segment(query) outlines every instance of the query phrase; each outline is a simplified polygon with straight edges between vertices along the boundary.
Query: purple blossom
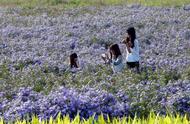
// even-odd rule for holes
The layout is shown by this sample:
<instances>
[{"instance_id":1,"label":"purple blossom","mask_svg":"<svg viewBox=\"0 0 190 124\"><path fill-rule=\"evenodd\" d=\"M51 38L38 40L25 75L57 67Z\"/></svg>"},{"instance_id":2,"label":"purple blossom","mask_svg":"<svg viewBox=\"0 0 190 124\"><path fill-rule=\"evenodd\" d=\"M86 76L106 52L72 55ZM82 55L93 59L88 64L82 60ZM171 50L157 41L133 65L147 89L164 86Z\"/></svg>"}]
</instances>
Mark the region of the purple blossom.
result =
<instances>
[{"instance_id":1,"label":"purple blossom","mask_svg":"<svg viewBox=\"0 0 190 124\"><path fill-rule=\"evenodd\" d=\"M98 114L102 113L107 114L111 116L118 116L116 115L122 116L127 115L129 107L127 102L126 100L124 105L115 97L113 95L103 91L91 90L93 91L90 90L86 92L79 92L76 90L72 89L60 88L59 90L51 92L48 96L42 96L42 95L31 90L31 89L26 88L24 89L20 89L17 95L17 98L13 100L8 102L9 108L5 110L3 114L5 118L13 118L11 117L17 118L15 117L23 118L27 115L35 114L42 118L48 118L51 116L56 117L56 115L61 111L62 115L69 114L71 118L74 118L79 111L81 116L82 117L87 118L91 116L96 113Z\"/></svg>"},{"instance_id":2,"label":"purple blossom","mask_svg":"<svg viewBox=\"0 0 190 124\"><path fill-rule=\"evenodd\" d=\"M74 42L73 41L70 45L70 48L73 49L76 47L76 43Z\"/></svg>"},{"instance_id":3,"label":"purple blossom","mask_svg":"<svg viewBox=\"0 0 190 124\"><path fill-rule=\"evenodd\" d=\"M130 26L135 26L141 50L141 63L142 71L148 73L148 68L152 69L153 73L161 69L165 71L173 72L177 71L182 72L190 65L189 46L190 33L187 27L190 21L189 14L189 5L185 6L181 9L177 8L164 8L146 7L138 5L122 7L103 7L100 11L90 6L84 9L93 10L93 14L86 13L73 17L72 14L78 13L83 8L77 8L56 17L47 16L47 13L40 16L30 15L32 16L15 16L19 12L24 10L12 10L14 14L7 14L8 9L0 9L0 35L1 39L0 50L0 61L1 65L5 61L10 61L9 66L11 75L18 75L14 67L17 64L25 67L22 71L23 76L31 71L31 66L34 70L32 71L36 72L46 63L50 72L58 72L66 70L68 65L66 61L71 52L75 51L85 62L83 65L87 68L87 73L99 73L95 65L103 64L100 55L107 51L108 46L112 43L119 43L125 35L126 28ZM118 79L118 83L125 82L125 91L120 91L115 94L109 93L103 90L102 86L106 84L108 88L112 87L109 83L113 75L109 79L105 73L106 80L103 80L104 84L100 85L99 81L94 81L98 88L88 88L79 90L72 88L68 89L63 87L57 90L52 91L49 95L43 95L32 90L32 88L21 88L11 94L11 100L5 97L5 93L0 93L0 116L2 116L7 120L13 120L17 117L24 118L26 114L30 115L35 114L45 119L51 116L55 117L60 111L62 115L69 114L72 119L79 111L82 118L87 118L95 113L100 114L100 113L107 114L112 117L117 116L123 116L136 113L140 114L151 108L158 112L165 114L168 108L173 112L186 113L190 113L189 100L190 89L189 80L169 80L167 84L163 84L162 77L158 77L158 81L153 80L149 80L149 75L145 75L145 80L135 84L128 81L128 75L124 75L125 79ZM123 56L125 56L126 48L121 43L120 46ZM0 81L3 83L6 81Z\"/></svg>"}]
</instances>

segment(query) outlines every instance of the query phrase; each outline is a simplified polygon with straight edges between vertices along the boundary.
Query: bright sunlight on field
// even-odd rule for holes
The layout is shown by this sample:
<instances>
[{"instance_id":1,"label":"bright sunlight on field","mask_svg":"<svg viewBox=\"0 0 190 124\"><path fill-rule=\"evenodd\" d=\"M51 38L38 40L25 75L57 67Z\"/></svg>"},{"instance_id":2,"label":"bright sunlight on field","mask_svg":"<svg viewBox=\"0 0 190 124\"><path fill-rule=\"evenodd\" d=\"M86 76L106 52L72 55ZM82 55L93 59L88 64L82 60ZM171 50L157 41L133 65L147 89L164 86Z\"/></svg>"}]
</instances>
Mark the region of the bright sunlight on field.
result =
<instances>
[{"instance_id":1,"label":"bright sunlight on field","mask_svg":"<svg viewBox=\"0 0 190 124\"><path fill-rule=\"evenodd\" d=\"M134 118L128 117L116 118L112 118L112 119L105 115L101 114L101 115L96 117L94 116L91 117L87 119L82 118L82 120L78 114L75 118L71 119L68 115L63 117L59 114L58 115L56 118L51 117L47 120L40 120L38 117L34 116L33 115L32 120L18 120L13 122L13 124L189 124L190 122L187 118L188 117L184 116L176 115L176 117L170 115L164 116L154 115L156 114L151 113L146 119L142 118L142 119L135 117ZM0 119L0 124L4 124L6 122L2 119Z\"/></svg>"},{"instance_id":2,"label":"bright sunlight on field","mask_svg":"<svg viewBox=\"0 0 190 124\"><path fill-rule=\"evenodd\" d=\"M41 6L41 7L53 5L57 5L65 7L82 6L93 6L110 5L133 4L139 4L149 6L180 6L188 4L190 4L190 1L188 0L32 0L28 1L24 0L1 0L0 3L1 6L17 6L30 7Z\"/></svg>"}]
</instances>

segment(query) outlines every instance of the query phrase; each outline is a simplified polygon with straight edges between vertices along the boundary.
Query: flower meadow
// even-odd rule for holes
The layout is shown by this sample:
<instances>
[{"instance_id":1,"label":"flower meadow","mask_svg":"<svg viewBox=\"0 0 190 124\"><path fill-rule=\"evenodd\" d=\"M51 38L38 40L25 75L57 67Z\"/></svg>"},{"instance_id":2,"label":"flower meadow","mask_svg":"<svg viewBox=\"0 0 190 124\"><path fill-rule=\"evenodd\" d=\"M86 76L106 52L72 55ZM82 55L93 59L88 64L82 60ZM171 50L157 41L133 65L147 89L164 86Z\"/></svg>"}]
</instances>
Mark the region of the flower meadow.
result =
<instances>
[{"instance_id":1,"label":"flower meadow","mask_svg":"<svg viewBox=\"0 0 190 124\"><path fill-rule=\"evenodd\" d=\"M86 120L81 123L91 123L93 119L96 123L104 123L110 119L111 123L124 123L131 120L125 120L125 118L130 117L132 122L137 123L152 123L157 120L160 123L169 123L173 122L180 123L188 123L188 119L190 115L190 11L189 6L185 6L177 8L167 7L146 7L138 5L129 5L123 6L88 7L76 8L58 12L53 14L45 9L37 8L29 11L19 8L0 8L0 117L3 118L0 123L9 121L14 122L17 120L30 121L34 120L38 123L43 120L48 120L52 123L56 123L57 116L61 117L60 123L68 123L64 121L77 120L77 121ZM108 46L113 43L118 43L124 56L125 56L125 46L119 42L125 37L126 30L129 26L133 26L137 29L137 34L140 45L140 59L141 73L137 74L134 70L125 69L121 73L113 74L111 68L103 63L100 55L107 51ZM72 52L76 52L79 56L85 66L82 70L76 73L71 73L67 71L68 65L68 57ZM172 115L167 117L168 113ZM151 112L154 116L152 118Z\"/></svg>"}]
</instances>

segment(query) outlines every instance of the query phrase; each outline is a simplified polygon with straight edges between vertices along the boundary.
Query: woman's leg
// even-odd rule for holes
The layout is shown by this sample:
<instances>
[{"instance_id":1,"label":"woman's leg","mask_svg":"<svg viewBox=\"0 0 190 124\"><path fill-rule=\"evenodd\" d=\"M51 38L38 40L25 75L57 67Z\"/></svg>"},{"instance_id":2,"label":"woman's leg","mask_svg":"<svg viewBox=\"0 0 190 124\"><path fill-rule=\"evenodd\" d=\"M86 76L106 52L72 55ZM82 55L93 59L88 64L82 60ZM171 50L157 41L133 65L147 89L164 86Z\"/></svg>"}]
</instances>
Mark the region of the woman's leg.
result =
<instances>
[{"instance_id":1,"label":"woman's leg","mask_svg":"<svg viewBox=\"0 0 190 124\"><path fill-rule=\"evenodd\" d=\"M135 67L136 66L135 62L127 62L127 67L130 68L130 69Z\"/></svg>"},{"instance_id":2,"label":"woman's leg","mask_svg":"<svg viewBox=\"0 0 190 124\"><path fill-rule=\"evenodd\" d=\"M127 67L130 69L136 68L136 72L139 73L140 73L139 64L139 62L127 62Z\"/></svg>"}]
</instances>

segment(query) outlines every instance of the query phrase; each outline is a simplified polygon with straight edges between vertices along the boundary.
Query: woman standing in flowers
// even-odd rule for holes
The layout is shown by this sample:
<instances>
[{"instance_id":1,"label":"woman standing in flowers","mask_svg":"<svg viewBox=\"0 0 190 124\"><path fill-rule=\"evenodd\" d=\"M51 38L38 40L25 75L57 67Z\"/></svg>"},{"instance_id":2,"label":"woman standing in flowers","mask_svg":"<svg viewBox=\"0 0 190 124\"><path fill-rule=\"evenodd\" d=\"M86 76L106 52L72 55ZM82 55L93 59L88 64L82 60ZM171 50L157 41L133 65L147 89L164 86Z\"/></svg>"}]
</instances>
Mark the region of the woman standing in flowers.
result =
<instances>
[{"instance_id":1,"label":"woman standing in flowers","mask_svg":"<svg viewBox=\"0 0 190 124\"><path fill-rule=\"evenodd\" d=\"M127 37L122 41L126 46L126 50L127 56L126 54L127 67L131 68L135 68L136 67L138 73L139 71L139 62L140 58L139 53L139 44L137 39L136 38L136 32L134 27L131 27L127 29Z\"/></svg>"},{"instance_id":2,"label":"woman standing in flowers","mask_svg":"<svg viewBox=\"0 0 190 124\"><path fill-rule=\"evenodd\" d=\"M105 62L107 64L111 64L112 68L114 73L121 72L124 66L123 64L123 60L121 52L119 48L118 44L112 44L109 49L109 54L105 53L107 54L102 54L102 58Z\"/></svg>"}]
</instances>

